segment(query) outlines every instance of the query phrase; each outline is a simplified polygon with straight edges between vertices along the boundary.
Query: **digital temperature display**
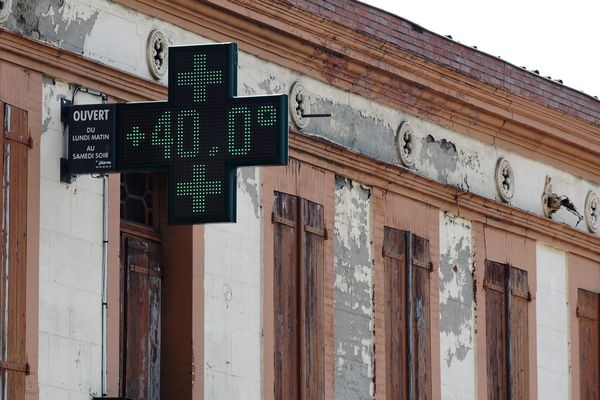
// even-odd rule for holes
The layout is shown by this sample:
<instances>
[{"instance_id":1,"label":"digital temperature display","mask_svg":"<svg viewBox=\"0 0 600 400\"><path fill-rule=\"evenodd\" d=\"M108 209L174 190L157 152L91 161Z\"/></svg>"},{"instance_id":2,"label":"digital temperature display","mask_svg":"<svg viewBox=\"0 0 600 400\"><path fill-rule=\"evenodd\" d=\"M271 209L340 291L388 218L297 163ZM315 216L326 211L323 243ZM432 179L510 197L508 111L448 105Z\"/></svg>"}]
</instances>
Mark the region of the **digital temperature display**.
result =
<instances>
[{"instance_id":1,"label":"digital temperature display","mask_svg":"<svg viewBox=\"0 0 600 400\"><path fill-rule=\"evenodd\" d=\"M250 165L283 165L287 163L287 95L236 97L237 77L237 45L229 44L171 47L169 57L169 97L167 102L132 103L121 106L118 122L120 137L120 167L122 171L169 171L169 222L174 223L191 223L235 221L236 167Z\"/></svg>"},{"instance_id":2,"label":"digital temperature display","mask_svg":"<svg viewBox=\"0 0 600 400\"><path fill-rule=\"evenodd\" d=\"M169 223L184 224L215 222L234 222L236 206L236 168L240 166L286 165L288 157L288 103L286 95L236 97L237 77L237 45L233 43L189 46L176 46L169 49L169 88L167 101L120 104L116 105L117 149L116 165L118 172L144 172L163 171L168 173Z\"/></svg>"}]
</instances>

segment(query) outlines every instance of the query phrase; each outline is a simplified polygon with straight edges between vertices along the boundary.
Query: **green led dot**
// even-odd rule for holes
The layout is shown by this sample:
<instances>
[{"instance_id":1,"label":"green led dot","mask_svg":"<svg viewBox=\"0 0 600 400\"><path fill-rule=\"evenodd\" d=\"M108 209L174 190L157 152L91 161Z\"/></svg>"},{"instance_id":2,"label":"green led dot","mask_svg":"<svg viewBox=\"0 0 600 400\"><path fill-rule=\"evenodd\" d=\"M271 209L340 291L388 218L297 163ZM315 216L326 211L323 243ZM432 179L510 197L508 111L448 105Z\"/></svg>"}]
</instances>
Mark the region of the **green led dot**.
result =
<instances>
[{"instance_id":1,"label":"green led dot","mask_svg":"<svg viewBox=\"0 0 600 400\"><path fill-rule=\"evenodd\" d=\"M258 108L258 116L257 121L260 126L274 126L276 122L277 112L276 108L271 105L265 105L267 106L262 106Z\"/></svg>"},{"instance_id":2,"label":"green led dot","mask_svg":"<svg viewBox=\"0 0 600 400\"><path fill-rule=\"evenodd\" d=\"M131 132L126 134L126 138L132 141L133 147L138 147L140 142L141 141L145 138L145 134L141 132L139 127L138 126L134 126Z\"/></svg>"},{"instance_id":3,"label":"green led dot","mask_svg":"<svg viewBox=\"0 0 600 400\"><path fill-rule=\"evenodd\" d=\"M169 160L171 156L171 150L173 143L173 139L171 135L171 113L167 110L159 119L152 133L152 138L151 143L154 145L163 147L164 155L165 160Z\"/></svg>"},{"instance_id":4,"label":"green led dot","mask_svg":"<svg viewBox=\"0 0 600 400\"><path fill-rule=\"evenodd\" d=\"M251 115L250 111L247 107L241 106L239 107L233 107L228 114L228 150L231 155L245 155L250 151L251 129ZM243 127L243 141L242 145L238 147L235 142L236 125L236 121L242 119ZM242 115L242 118L237 118L238 113Z\"/></svg>"},{"instance_id":5,"label":"green led dot","mask_svg":"<svg viewBox=\"0 0 600 400\"><path fill-rule=\"evenodd\" d=\"M193 57L193 72L182 72L177 74L177 84L181 86L193 86L193 100L196 102L202 102L206 101L206 86L210 84L218 84L222 83L222 71L216 70L208 71L206 64L206 54L195 54Z\"/></svg>"}]
</instances>

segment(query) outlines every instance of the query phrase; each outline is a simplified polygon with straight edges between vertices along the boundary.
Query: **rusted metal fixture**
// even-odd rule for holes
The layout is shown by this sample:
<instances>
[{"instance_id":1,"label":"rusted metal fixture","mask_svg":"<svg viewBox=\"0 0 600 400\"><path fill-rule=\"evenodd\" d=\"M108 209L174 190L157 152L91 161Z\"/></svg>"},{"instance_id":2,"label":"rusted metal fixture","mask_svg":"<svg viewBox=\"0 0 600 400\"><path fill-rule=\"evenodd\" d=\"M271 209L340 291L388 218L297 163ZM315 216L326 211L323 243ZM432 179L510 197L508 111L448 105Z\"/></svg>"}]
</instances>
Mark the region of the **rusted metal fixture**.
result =
<instances>
[{"instance_id":1,"label":"rusted metal fixture","mask_svg":"<svg viewBox=\"0 0 600 400\"><path fill-rule=\"evenodd\" d=\"M568 211L578 217L578 221L575 225L576 227L579 223L584 217L579 213L574 205L568 197L564 195L559 195L552 192L551 177L547 175L545 184L544 191L542 195L542 204L545 217L551 218L554 213L563 207Z\"/></svg>"}]
</instances>

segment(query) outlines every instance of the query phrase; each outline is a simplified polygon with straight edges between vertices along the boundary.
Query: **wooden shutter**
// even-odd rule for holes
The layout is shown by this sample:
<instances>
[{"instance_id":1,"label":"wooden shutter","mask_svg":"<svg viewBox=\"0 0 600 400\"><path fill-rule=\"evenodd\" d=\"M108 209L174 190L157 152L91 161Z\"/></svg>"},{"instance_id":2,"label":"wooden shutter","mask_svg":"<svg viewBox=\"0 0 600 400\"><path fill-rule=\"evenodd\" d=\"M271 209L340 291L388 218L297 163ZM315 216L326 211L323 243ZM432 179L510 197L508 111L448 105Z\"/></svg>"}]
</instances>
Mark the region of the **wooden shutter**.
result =
<instances>
[{"instance_id":1,"label":"wooden shutter","mask_svg":"<svg viewBox=\"0 0 600 400\"><path fill-rule=\"evenodd\" d=\"M485 276L484 285L486 289L485 297L486 305L486 331L487 375L487 395L488 400L504 400L508 399L508 391L509 385L508 376L507 329L508 327L506 315L507 308L506 299L505 265L485 260Z\"/></svg>"},{"instance_id":2,"label":"wooden shutter","mask_svg":"<svg viewBox=\"0 0 600 400\"><path fill-rule=\"evenodd\" d=\"M406 232L384 226L384 245L383 252L384 258L385 290L386 352L386 374L387 400L403 400L407 398L408 391L407 332L408 322L407 318L406 251L406 245L405 240Z\"/></svg>"},{"instance_id":3,"label":"wooden shutter","mask_svg":"<svg viewBox=\"0 0 600 400\"><path fill-rule=\"evenodd\" d=\"M300 380L299 373L299 300L297 294L299 289L298 274L298 202L296 197L276 192L273 214L274 230L274 296L275 318L275 400L300 400L299 393Z\"/></svg>"},{"instance_id":4,"label":"wooden shutter","mask_svg":"<svg viewBox=\"0 0 600 400\"><path fill-rule=\"evenodd\" d=\"M302 313L301 318L302 328L300 337L301 353L303 358L302 375L302 399L324 400L324 307L323 303L324 243L325 235L323 210L321 205L301 198L300 239L300 280L301 284L300 301Z\"/></svg>"},{"instance_id":5,"label":"wooden shutter","mask_svg":"<svg viewBox=\"0 0 600 400\"><path fill-rule=\"evenodd\" d=\"M510 351L509 366L510 375L509 375L512 394L511 399L516 400L525 400L529 399L529 363L528 318L528 305L530 298L529 294L527 272L517 268L511 267L509 280L510 294L508 311L509 315L509 327L510 331L509 340Z\"/></svg>"},{"instance_id":6,"label":"wooden shutter","mask_svg":"<svg viewBox=\"0 0 600 400\"><path fill-rule=\"evenodd\" d=\"M385 292L386 303L385 316L386 320L387 378L387 398L395 400L402 399L431 399L432 394L431 375L431 347L430 278L431 264L428 240L406 232L384 226L384 271L386 279Z\"/></svg>"},{"instance_id":7,"label":"wooden shutter","mask_svg":"<svg viewBox=\"0 0 600 400\"><path fill-rule=\"evenodd\" d=\"M275 289L275 387L276 399L286 400L290 399L299 400L307 399L324 400L324 314L323 297L324 247L325 234L323 209L321 205L297 197L276 192L273 217L274 227Z\"/></svg>"},{"instance_id":8,"label":"wooden shutter","mask_svg":"<svg viewBox=\"0 0 600 400\"><path fill-rule=\"evenodd\" d=\"M600 400L600 347L599 317L600 311L598 295L589 291L578 289L577 309L577 313L579 329L580 391L580 400Z\"/></svg>"},{"instance_id":9,"label":"wooden shutter","mask_svg":"<svg viewBox=\"0 0 600 400\"><path fill-rule=\"evenodd\" d=\"M2 150L2 163L0 163L0 173L2 177L2 194L0 198L0 207L2 214L2 239L0 251L0 384L0 400L20 400L24 398L25 376L28 372L25 344L26 260L27 251L26 240L27 197L28 139L27 112L0 102L0 142Z\"/></svg>"},{"instance_id":10,"label":"wooden shutter","mask_svg":"<svg viewBox=\"0 0 600 400\"><path fill-rule=\"evenodd\" d=\"M410 355L414 355L414 373L410 386L412 394L411 399L428 400L432 398L431 375L431 340L430 291L430 277L431 265L429 249L429 241L415 235L411 235L412 250L408 259L408 265L412 280L411 313L412 333L411 337L412 343Z\"/></svg>"},{"instance_id":11,"label":"wooden shutter","mask_svg":"<svg viewBox=\"0 0 600 400\"><path fill-rule=\"evenodd\" d=\"M158 400L160 396L160 372L161 290L160 246L154 242L129 236L123 235L124 258L125 262L123 271L124 281L124 332L123 336L124 344L123 365L124 397L138 399Z\"/></svg>"},{"instance_id":12,"label":"wooden shutter","mask_svg":"<svg viewBox=\"0 0 600 400\"><path fill-rule=\"evenodd\" d=\"M503 264L486 260L485 265L486 311L486 327L487 335L486 339L488 394L488 399L507 399L520 400L529 398L529 348L528 325L528 305L530 298L528 287L528 280L526 271Z\"/></svg>"}]
</instances>

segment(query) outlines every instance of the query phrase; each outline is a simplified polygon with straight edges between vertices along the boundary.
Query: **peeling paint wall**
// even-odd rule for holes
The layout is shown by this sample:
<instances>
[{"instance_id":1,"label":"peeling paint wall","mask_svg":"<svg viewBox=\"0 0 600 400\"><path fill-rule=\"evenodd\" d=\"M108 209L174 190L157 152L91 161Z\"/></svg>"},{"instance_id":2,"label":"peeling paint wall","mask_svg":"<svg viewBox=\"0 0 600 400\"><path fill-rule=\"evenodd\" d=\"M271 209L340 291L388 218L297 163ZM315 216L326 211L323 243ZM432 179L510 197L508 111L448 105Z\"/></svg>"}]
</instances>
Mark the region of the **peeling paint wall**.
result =
<instances>
[{"instance_id":1,"label":"peeling paint wall","mask_svg":"<svg viewBox=\"0 0 600 400\"><path fill-rule=\"evenodd\" d=\"M334 308L334 321L335 393L336 399L345 400L365 400L372 399L374 394L373 301L373 267L371 243L371 218L370 189L337 175L334 238L334 271L335 277Z\"/></svg>"},{"instance_id":2,"label":"peeling paint wall","mask_svg":"<svg viewBox=\"0 0 600 400\"><path fill-rule=\"evenodd\" d=\"M538 399L550 400L569 399L570 368L569 361L569 335L567 293L566 257L565 253L539 243L536 248L537 276L537 289L535 294L536 301L538 390Z\"/></svg>"},{"instance_id":3,"label":"peeling paint wall","mask_svg":"<svg viewBox=\"0 0 600 400\"><path fill-rule=\"evenodd\" d=\"M259 169L252 167L238 168L237 207L237 224L205 224L205 360L204 371L205 377L204 400L236 399L253 400L261 400L261 345L262 341L261 328L261 290L261 266L261 217L259 193Z\"/></svg>"},{"instance_id":4,"label":"peeling paint wall","mask_svg":"<svg viewBox=\"0 0 600 400\"><path fill-rule=\"evenodd\" d=\"M569 197L578 209L582 210L588 190L600 191L600 185L492 145L478 141L398 110L342 90L253 56L241 52L239 56L239 94L287 93L295 80L303 80L313 113L332 113L331 118L312 118L304 132L319 136L386 163L400 164L395 149L395 135L400 123L405 120L412 124L416 135L414 172L443 183L499 201L494 182L495 161L501 156L510 160L515 174L515 193L511 205L543 216L541 197L546 175L552 176L555 193ZM152 79L146 64L146 44L149 33L156 28L162 30L172 44L205 43L209 40L168 23L150 18L133 10L105 0L14 0L12 15L1 27L42 40L122 70L147 78ZM560 209L552 219L574 226L578 217ZM585 223L579 223L577 229L586 230ZM159 81L167 83L167 75Z\"/></svg>"},{"instance_id":5,"label":"peeling paint wall","mask_svg":"<svg viewBox=\"0 0 600 400\"><path fill-rule=\"evenodd\" d=\"M71 89L68 84L45 78L43 84L43 130L41 139L40 218L40 267L39 324L39 363L38 368L40 400L73 399L87 399L95 395L100 395L101 344L102 220L103 197L102 192L102 180L82 175L73 184L67 185L60 183L59 161L63 147L63 127L60 121L60 97L71 97ZM82 94L78 101L90 103L98 102L97 98Z\"/></svg>"},{"instance_id":6,"label":"peeling paint wall","mask_svg":"<svg viewBox=\"0 0 600 400\"><path fill-rule=\"evenodd\" d=\"M475 356L474 352L475 340L475 316L473 253L472 230L471 222L460 218L454 217L444 212L440 212L440 265L439 269L440 305L440 354L441 376L441 391L442 399L462 400L475 399Z\"/></svg>"},{"instance_id":7,"label":"peeling paint wall","mask_svg":"<svg viewBox=\"0 0 600 400\"><path fill-rule=\"evenodd\" d=\"M86 39L89 35L97 19L99 11L83 7L75 1L61 0L14 0L12 4L12 11L6 23L7 27L27 36L52 43L70 51L81 53Z\"/></svg>"}]
</instances>

